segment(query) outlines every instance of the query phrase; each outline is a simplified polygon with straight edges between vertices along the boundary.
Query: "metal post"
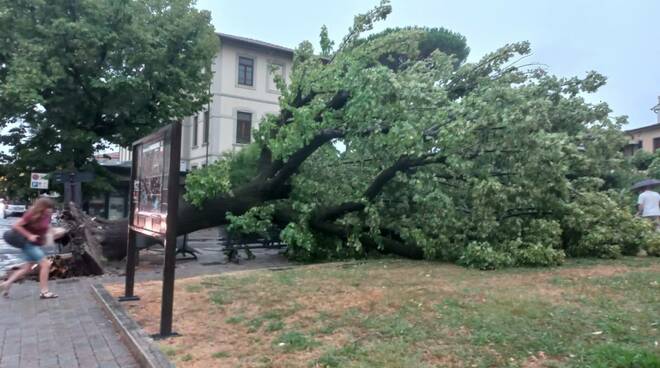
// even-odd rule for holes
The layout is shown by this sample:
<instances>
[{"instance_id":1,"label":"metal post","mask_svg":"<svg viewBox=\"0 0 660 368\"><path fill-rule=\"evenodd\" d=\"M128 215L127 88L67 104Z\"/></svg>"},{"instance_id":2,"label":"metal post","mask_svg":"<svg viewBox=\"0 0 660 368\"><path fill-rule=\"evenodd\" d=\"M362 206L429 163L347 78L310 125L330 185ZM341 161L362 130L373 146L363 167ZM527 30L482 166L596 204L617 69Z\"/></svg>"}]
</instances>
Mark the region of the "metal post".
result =
<instances>
[{"instance_id":1,"label":"metal post","mask_svg":"<svg viewBox=\"0 0 660 368\"><path fill-rule=\"evenodd\" d=\"M76 201L75 184L74 186L75 180L75 172L68 172L68 178L69 194L70 194L69 201L75 203L73 204L79 205Z\"/></svg>"},{"instance_id":2,"label":"metal post","mask_svg":"<svg viewBox=\"0 0 660 368\"><path fill-rule=\"evenodd\" d=\"M172 322L173 306L175 271L177 236L177 218L179 193L181 130L181 122L174 123L171 131L170 156L168 178L168 188L166 229L165 248L165 256L163 274L163 282L161 312L160 338L165 338L176 334L172 332Z\"/></svg>"},{"instance_id":3,"label":"metal post","mask_svg":"<svg viewBox=\"0 0 660 368\"><path fill-rule=\"evenodd\" d=\"M72 181L73 201L77 207L82 209L83 205L82 200L81 181L79 181L77 177L73 183Z\"/></svg>"},{"instance_id":4,"label":"metal post","mask_svg":"<svg viewBox=\"0 0 660 368\"><path fill-rule=\"evenodd\" d=\"M124 301L139 300L139 297L134 295L134 286L135 270L138 254L138 250L136 244L136 232L131 227L133 223L135 211L135 207L137 204L134 200L135 181L137 176L137 164L138 156L136 152L137 150L137 146L133 146L133 158L130 182L129 185L129 199L128 197L129 205L128 238L127 241L127 252L125 284L125 291L124 296L120 297L118 301Z\"/></svg>"},{"instance_id":5,"label":"metal post","mask_svg":"<svg viewBox=\"0 0 660 368\"><path fill-rule=\"evenodd\" d=\"M71 202L73 197L72 190L70 182L63 177L64 195L64 204L67 205Z\"/></svg>"},{"instance_id":6,"label":"metal post","mask_svg":"<svg viewBox=\"0 0 660 368\"><path fill-rule=\"evenodd\" d=\"M138 250L136 246L136 232L129 228L128 233L127 258L126 262L125 285L125 291L124 296L119 297L118 301L130 301L139 300L140 298L134 294L134 289L135 271L137 260L138 254Z\"/></svg>"}]
</instances>

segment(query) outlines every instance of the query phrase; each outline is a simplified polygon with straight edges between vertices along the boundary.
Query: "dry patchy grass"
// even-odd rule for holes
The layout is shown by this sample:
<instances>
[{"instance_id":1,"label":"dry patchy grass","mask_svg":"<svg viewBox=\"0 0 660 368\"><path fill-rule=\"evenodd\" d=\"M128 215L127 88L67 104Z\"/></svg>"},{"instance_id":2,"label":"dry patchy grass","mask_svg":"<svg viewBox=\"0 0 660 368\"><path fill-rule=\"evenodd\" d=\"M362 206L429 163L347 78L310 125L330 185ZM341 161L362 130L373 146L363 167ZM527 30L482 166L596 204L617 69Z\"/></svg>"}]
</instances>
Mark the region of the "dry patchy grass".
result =
<instances>
[{"instance_id":1,"label":"dry patchy grass","mask_svg":"<svg viewBox=\"0 0 660 368\"><path fill-rule=\"evenodd\" d=\"M625 358L621 366L653 367L658 361L658 342L660 262L656 259L628 259L622 261L582 262L555 269L524 269L484 272L439 263L392 260L350 264L322 264L280 271L254 271L178 280L176 284L174 316L175 328L182 336L165 340L160 345L177 365L183 367L541 367L613 366L611 356ZM160 281L136 284L136 293L143 299L127 304L130 315L150 333L157 333L160 310ZM116 295L121 294L121 286L111 285L107 288Z\"/></svg>"}]
</instances>

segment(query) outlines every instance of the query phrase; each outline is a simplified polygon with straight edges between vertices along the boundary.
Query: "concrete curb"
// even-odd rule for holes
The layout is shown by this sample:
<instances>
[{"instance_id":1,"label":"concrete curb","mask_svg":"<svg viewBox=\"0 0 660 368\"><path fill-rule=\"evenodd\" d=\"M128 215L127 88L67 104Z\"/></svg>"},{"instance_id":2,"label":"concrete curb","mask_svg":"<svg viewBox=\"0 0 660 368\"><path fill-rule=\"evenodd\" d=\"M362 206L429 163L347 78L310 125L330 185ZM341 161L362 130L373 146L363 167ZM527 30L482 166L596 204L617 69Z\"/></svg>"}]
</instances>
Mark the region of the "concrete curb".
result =
<instances>
[{"instance_id":1,"label":"concrete curb","mask_svg":"<svg viewBox=\"0 0 660 368\"><path fill-rule=\"evenodd\" d=\"M109 318L120 335L121 339L138 362L142 368L173 368L174 366L165 356L154 343L152 338L147 335L134 320L131 319L120 304L113 298L103 285L99 284L95 284L91 286L91 291L94 297L102 307L105 313Z\"/></svg>"}]
</instances>

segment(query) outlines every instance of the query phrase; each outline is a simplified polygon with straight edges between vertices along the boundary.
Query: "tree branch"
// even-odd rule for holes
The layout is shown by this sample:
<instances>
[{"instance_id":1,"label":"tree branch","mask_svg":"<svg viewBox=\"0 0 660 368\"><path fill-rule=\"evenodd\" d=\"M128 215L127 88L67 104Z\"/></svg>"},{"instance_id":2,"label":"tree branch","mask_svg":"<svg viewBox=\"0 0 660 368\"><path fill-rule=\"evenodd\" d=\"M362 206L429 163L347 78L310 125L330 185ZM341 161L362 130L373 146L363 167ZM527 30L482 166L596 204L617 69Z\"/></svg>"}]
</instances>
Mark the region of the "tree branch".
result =
<instances>
[{"instance_id":1,"label":"tree branch","mask_svg":"<svg viewBox=\"0 0 660 368\"><path fill-rule=\"evenodd\" d=\"M320 147L333 139L342 137L345 133L343 130L335 129L324 129L303 147L290 156L289 156L285 164L282 160L277 160L282 163L279 168L268 182L269 185L276 187L283 184L286 180L296 172L302 163Z\"/></svg>"},{"instance_id":2,"label":"tree branch","mask_svg":"<svg viewBox=\"0 0 660 368\"><path fill-rule=\"evenodd\" d=\"M498 218L498 222L509 218L518 217L528 216L543 215L551 214L551 211L545 211L535 208L518 208L514 209L510 209L504 212L507 212Z\"/></svg>"},{"instance_id":3,"label":"tree branch","mask_svg":"<svg viewBox=\"0 0 660 368\"><path fill-rule=\"evenodd\" d=\"M363 198L370 202L380 193L388 182L395 177L398 172L409 170L413 168L430 164L443 162L447 159L444 157L436 157L432 154L425 154L420 157L412 158L408 156L401 156L395 163L383 170L377 175L363 194ZM349 213L365 210L366 204L362 202L350 201L338 205L320 210L312 217L312 226L317 227L324 227L328 224Z\"/></svg>"},{"instance_id":4,"label":"tree branch","mask_svg":"<svg viewBox=\"0 0 660 368\"><path fill-rule=\"evenodd\" d=\"M272 153L268 147L264 146L261 151L259 161L260 174L258 176L262 178L272 178L270 182L278 185L282 183L297 170L298 166L317 149L330 140L344 136L344 132L338 129L327 129L322 131L308 143L293 154L287 159L286 163L282 160L272 161ZM328 110L338 110L342 108L347 104L350 97L350 93L344 90L340 90L333 95L322 110L315 116L315 121L321 122L323 113ZM316 93L312 92L305 97L301 97L298 101L301 105L296 107L301 107L310 102L314 97ZM280 115L280 122L290 120L293 113L288 110L283 110ZM283 119L285 115L290 117Z\"/></svg>"}]
</instances>

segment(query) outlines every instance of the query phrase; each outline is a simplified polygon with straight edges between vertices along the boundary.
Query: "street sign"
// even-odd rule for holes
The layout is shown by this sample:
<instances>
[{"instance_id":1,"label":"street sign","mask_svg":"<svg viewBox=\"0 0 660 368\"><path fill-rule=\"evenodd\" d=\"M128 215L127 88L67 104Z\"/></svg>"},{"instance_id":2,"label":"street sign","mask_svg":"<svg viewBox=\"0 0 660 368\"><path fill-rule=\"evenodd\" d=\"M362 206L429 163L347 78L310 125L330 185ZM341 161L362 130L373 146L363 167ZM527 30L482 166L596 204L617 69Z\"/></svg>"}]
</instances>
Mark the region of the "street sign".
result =
<instances>
[{"instance_id":1,"label":"street sign","mask_svg":"<svg viewBox=\"0 0 660 368\"><path fill-rule=\"evenodd\" d=\"M86 182L90 182L94 180L95 176L94 172L84 171L86 172L66 171L58 171L51 174L52 179L57 183L63 184L64 188L64 202L67 203L73 201L78 207L82 206L82 187L81 183Z\"/></svg>"},{"instance_id":2,"label":"street sign","mask_svg":"<svg viewBox=\"0 0 660 368\"><path fill-rule=\"evenodd\" d=\"M94 172L67 172L60 171L52 173L52 177L55 181L59 183L72 182L90 182L94 180L95 176Z\"/></svg>"},{"instance_id":3,"label":"street sign","mask_svg":"<svg viewBox=\"0 0 660 368\"><path fill-rule=\"evenodd\" d=\"M48 189L49 185L48 178L48 174L42 173L31 173L30 180L30 188L33 189Z\"/></svg>"}]
</instances>

